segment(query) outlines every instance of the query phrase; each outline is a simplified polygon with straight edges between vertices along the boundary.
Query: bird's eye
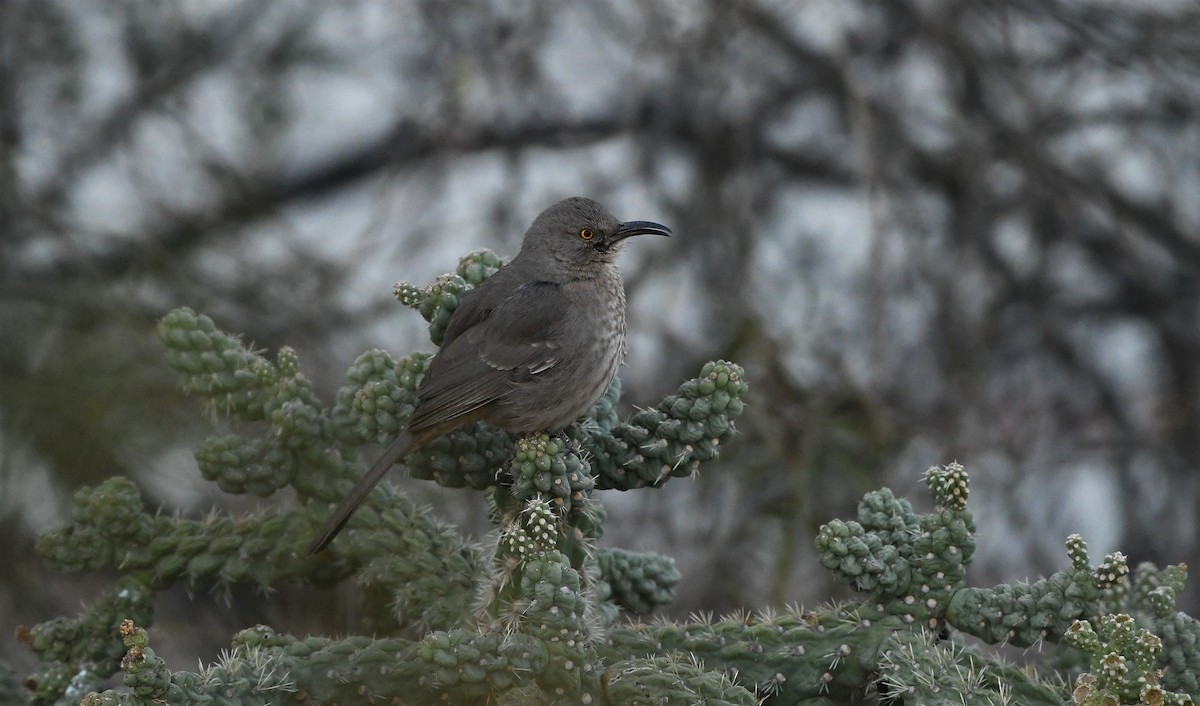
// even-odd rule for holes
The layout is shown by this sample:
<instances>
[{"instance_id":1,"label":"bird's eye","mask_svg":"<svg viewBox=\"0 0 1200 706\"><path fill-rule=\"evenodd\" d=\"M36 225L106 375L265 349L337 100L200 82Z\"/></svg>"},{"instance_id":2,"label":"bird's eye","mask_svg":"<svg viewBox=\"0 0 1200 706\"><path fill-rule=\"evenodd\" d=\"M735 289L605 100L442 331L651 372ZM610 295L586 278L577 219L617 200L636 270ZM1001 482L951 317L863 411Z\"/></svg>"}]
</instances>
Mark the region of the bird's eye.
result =
<instances>
[{"instance_id":1,"label":"bird's eye","mask_svg":"<svg viewBox=\"0 0 1200 706\"><path fill-rule=\"evenodd\" d=\"M592 229L586 228L580 229L580 237L584 240L590 240L594 237L594 233Z\"/></svg>"}]
</instances>

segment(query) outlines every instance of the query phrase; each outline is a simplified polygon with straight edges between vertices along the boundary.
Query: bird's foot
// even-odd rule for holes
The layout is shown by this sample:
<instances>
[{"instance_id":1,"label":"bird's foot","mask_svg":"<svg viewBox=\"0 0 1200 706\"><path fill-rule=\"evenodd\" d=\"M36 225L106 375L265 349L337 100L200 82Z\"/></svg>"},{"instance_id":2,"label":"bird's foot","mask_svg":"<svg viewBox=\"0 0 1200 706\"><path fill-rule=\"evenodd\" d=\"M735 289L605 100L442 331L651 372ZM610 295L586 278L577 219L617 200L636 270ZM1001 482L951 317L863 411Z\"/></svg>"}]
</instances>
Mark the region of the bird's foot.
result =
<instances>
[{"instance_id":1,"label":"bird's foot","mask_svg":"<svg viewBox=\"0 0 1200 706\"><path fill-rule=\"evenodd\" d=\"M569 453L578 456L583 455L584 451L581 441L577 438L565 431L551 436L563 448Z\"/></svg>"}]
</instances>

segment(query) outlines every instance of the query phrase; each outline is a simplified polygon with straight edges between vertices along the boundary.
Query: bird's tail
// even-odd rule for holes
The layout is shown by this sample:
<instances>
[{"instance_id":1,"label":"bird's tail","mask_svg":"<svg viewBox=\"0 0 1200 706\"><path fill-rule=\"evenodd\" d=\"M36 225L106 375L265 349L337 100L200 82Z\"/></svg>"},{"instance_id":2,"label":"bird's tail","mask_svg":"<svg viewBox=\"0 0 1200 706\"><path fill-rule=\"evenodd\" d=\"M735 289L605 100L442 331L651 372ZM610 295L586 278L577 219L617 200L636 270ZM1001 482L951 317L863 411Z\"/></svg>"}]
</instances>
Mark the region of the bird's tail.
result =
<instances>
[{"instance_id":1,"label":"bird's tail","mask_svg":"<svg viewBox=\"0 0 1200 706\"><path fill-rule=\"evenodd\" d=\"M366 499L388 470L414 446L414 437L406 431L400 434L387 448L381 456L361 478L328 518L309 547L309 554L315 554L321 551L337 536L351 516Z\"/></svg>"}]
</instances>

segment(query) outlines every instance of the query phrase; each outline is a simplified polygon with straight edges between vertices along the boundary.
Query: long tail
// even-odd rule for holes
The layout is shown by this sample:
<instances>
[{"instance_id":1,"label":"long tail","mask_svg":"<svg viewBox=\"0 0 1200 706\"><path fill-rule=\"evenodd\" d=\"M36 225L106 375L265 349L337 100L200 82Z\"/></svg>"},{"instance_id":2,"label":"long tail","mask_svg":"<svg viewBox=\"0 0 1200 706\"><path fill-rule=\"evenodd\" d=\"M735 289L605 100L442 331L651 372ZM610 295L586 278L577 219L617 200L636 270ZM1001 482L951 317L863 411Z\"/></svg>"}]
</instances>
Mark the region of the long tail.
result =
<instances>
[{"instance_id":1,"label":"long tail","mask_svg":"<svg viewBox=\"0 0 1200 706\"><path fill-rule=\"evenodd\" d=\"M317 536L309 546L309 554L315 554L323 550L339 533L350 517L367 498L372 490L391 467L413 447L415 439L406 430L395 439L337 507L325 522Z\"/></svg>"}]
</instances>

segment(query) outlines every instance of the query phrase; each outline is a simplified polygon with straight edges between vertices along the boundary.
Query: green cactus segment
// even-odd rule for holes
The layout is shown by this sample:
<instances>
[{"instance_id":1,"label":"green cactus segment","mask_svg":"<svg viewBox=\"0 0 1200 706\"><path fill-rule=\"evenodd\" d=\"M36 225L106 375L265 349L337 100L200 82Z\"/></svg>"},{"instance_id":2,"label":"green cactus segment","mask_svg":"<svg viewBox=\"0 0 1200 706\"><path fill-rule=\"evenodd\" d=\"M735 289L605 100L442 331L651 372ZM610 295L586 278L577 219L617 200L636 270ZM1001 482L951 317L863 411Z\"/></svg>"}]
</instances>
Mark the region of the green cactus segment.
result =
<instances>
[{"instance_id":1,"label":"green cactus segment","mask_svg":"<svg viewBox=\"0 0 1200 706\"><path fill-rule=\"evenodd\" d=\"M583 595L580 576L561 552L553 550L525 562L520 572L519 585L516 595L520 596L521 608L520 630L552 644L576 647L589 635L585 616L588 612L588 604Z\"/></svg>"},{"instance_id":2,"label":"green cactus segment","mask_svg":"<svg viewBox=\"0 0 1200 706\"><path fill-rule=\"evenodd\" d=\"M277 445L258 439L248 439L235 435L209 437L194 454L203 478L215 482L222 491L233 494L250 493L264 498L291 483L294 478L295 467Z\"/></svg>"},{"instance_id":3,"label":"green cactus segment","mask_svg":"<svg viewBox=\"0 0 1200 706\"><path fill-rule=\"evenodd\" d=\"M497 558L506 563L510 560L518 564L558 549L561 537L558 528L558 518L547 502L536 499L532 499L527 502L526 507L501 533Z\"/></svg>"},{"instance_id":4,"label":"green cactus segment","mask_svg":"<svg viewBox=\"0 0 1200 706\"><path fill-rule=\"evenodd\" d=\"M229 704L310 702L315 703L383 703L419 705L449 703L557 703L566 698L573 702L604 704L755 704L752 691L732 682L724 669L710 668L691 658L657 656L616 660L602 675L597 665L556 659L554 644L520 632L492 632L458 628L430 633L416 643L355 637L340 641L279 635L262 626L237 634L232 651L202 673L170 672L149 646L145 632L129 623L123 630L128 651L122 662L127 690L88 694L82 702L90 706L109 704L127 706L173 706L196 703ZM777 694L789 694L783 673L763 683Z\"/></svg>"},{"instance_id":5,"label":"green cactus segment","mask_svg":"<svg viewBox=\"0 0 1200 706\"><path fill-rule=\"evenodd\" d=\"M284 345L277 355L280 376L277 380L267 407L269 421L273 435L284 448L296 450L313 445L316 440L329 438L329 423L322 406L311 386L311 382L299 372L298 354L292 349Z\"/></svg>"},{"instance_id":6,"label":"green cactus segment","mask_svg":"<svg viewBox=\"0 0 1200 706\"><path fill-rule=\"evenodd\" d=\"M212 320L187 308L180 308L169 313L159 322L158 335L166 348L168 364L185 376L185 388L189 393L198 394L209 400L220 413L236 417L244 421L259 421L265 419L270 390L277 378L277 371L267 360L247 349L237 337L218 330Z\"/></svg>"},{"instance_id":7,"label":"green cactus segment","mask_svg":"<svg viewBox=\"0 0 1200 706\"><path fill-rule=\"evenodd\" d=\"M725 361L706 363L697 378L685 382L676 394L668 396L655 408L636 412L628 423L619 424L605 432L583 426L580 439L584 448L591 454L590 463L597 477L597 488L626 490L662 484L671 477L689 477L697 471L701 463L717 457L721 445L729 441L735 432L733 420L743 411L742 397L747 389L742 367Z\"/></svg>"},{"instance_id":8,"label":"green cactus segment","mask_svg":"<svg viewBox=\"0 0 1200 706\"><path fill-rule=\"evenodd\" d=\"M497 485L497 474L512 455L513 445L508 435L479 422L475 422L438 438L409 454L404 461L412 477L434 481L445 487L458 488L486 489Z\"/></svg>"},{"instance_id":9,"label":"green cactus segment","mask_svg":"<svg viewBox=\"0 0 1200 706\"><path fill-rule=\"evenodd\" d=\"M130 543L148 543L153 537L153 520L144 510L140 495L132 482L124 478L114 477L94 489L84 486L73 495L72 516L74 523L53 528L40 536L35 545L36 551L58 570L74 574L108 568L120 561L117 555L119 548Z\"/></svg>"},{"instance_id":10,"label":"green cactus segment","mask_svg":"<svg viewBox=\"0 0 1200 706\"><path fill-rule=\"evenodd\" d=\"M414 654L421 667L420 686L439 693L440 697L450 703L465 703L475 700L485 701L487 697L507 691L524 679L530 679L545 672L550 661L550 655L544 642L520 633L507 634L485 633L464 629L429 633L418 645Z\"/></svg>"},{"instance_id":11,"label":"green cactus segment","mask_svg":"<svg viewBox=\"0 0 1200 706\"><path fill-rule=\"evenodd\" d=\"M1161 661L1164 670L1163 685L1167 688L1192 694L1200 694L1200 622L1183 612L1176 612L1159 619L1153 623L1154 632L1162 639L1164 646Z\"/></svg>"},{"instance_id":12,"label":"green cactus segment","mask_svg":"<svg viewBox=\"0 0 1200 706\"><path fill-rule=\"evenodd\" d=\"M73 695L75 699L98 687L117 670L125 650L117 631L123 619L132 618L148 624L152 617L154 593L148 586L130 577L122 577L77 619L59 618L40 624L30 630L18 629L18 639L26 643L45 665L41 672L31 675L25 682L37 703L55 703L60 695Z\"/></svg>"},{"instance_id":13,"label":"green cactus segment","mask_svg":"<svg viewBox=\"0 0 1200 706\"><path fill-rule=\"evenodd\" d=\"M945 640L926 630L893 632L880 651L879 677L876 683L884 702L910 703L925 706L961 706L965 704L1061 704L1064 700L1058 690L1037 681L1033 673L992 660L951 640Z\"/></svg>"},{"instance_id":14,"label":"green cactus segment","mask_svg":"<svg viewBox=\"0 0 1200 706\"><path fill-rule=\"evenodd\" d=\"M607 434L619 424L619 418L616 408L619 401L622 387L619 376L614 378L607 391L579 422L593 434Z\"/></svg>"},{"instance_id":15,"label":"green cactus segment","mask_svg":"<svg viewBox=\"0 0 1200 706\"><path fill-rule=\"evenodd\" d=\"M1176 610L1176 599L1184 590L1187 574L1186 566L1180 565L1160 568L1148 562L1138 566L1131 581L1117 584L1108 590L1103 604L1105 613L1126 613L1134 616L1140 626L1162 639L1162 650L1156 663L1162 670L1161 685L1163 689L1192 694L1200 693L1200 623L1187 614ZM1091 656L1097 650L1080 647ZM1072 628L1075 632L1091 628L1087 628ZM1068 638L1079 639L1078 633Z\"/></svg>"},{"instance_id":16,"label":"green cactus segment","mask_svg":"<svg viewBox=\"0 0 1200 706\"><path fill-rule=\"evenodd\" d=\"M552 438L547 434L524 437L516 442L509 472L512 484L511 491L515 498L524 501L539 497L549 500L559 512L580 511L589 498L595 483L587 461L577 452L572 451L566 438Z\"/></svg>"},{"instance_id":17,"label":"green cactus segment","mask_svg":"<svg viewBox=\"0 0 1200 706\"><path fill-rule=\"evenodd\" d=\"M912 584L911 565L912 548L910 541L899 544L886 543L880 535L869 531L856 521L833 520L820 528L816 542L822 565L831 570L840 582L850 585L854 590L874 596L902 596L908 593ZM888 489L872 492L878 498L892 495Z\"/></svg>"},{"instance_id":18,"label":"green cactus segment","mask_svg":"<svg viewBox=\"0 0 1200 706\"><path fill-rule=\"evenodd\" d=\"M967 475L963 466L955 462L942 467L932 467L926 471L924 479L937 508L955 511L965 511L969 492L969 484Z\"/></svg>"},{"instance_id":19,"label":"green cactus segment","mask_svg":"<svg viewBox=\"0 0 1200 706\"><path fill-rule=\"evenodd\" d=\"M562 676L555 673L553 652L543 641L521 633L485 632L462 628L431 632L415 643L407 640L352 637L342 640L281 635L262 625L243 631L234 638L233 649L201 673L170 672L150 647L146 632L127 620L121 631L128 649L122 662L127 690L87 694L82 703L88 706L181 706L193 704L378 703L419 706L439 704L496 703L501 696L511 703L550 703L569 694L575 701L599 703L599 678L588 678L586 690L577 682L569 689L554 685Z\"/></svg>"},{"instance_id":20,"label":"green cactus segment","mask_svg":"<svg viewBox=\"0 0 1200 706\"><path fill-rule=\"evenodd\" d=\"M782 703L798 703L801 699L860 692L877 672L880 646L897 630L911 630L911 619L860 607L778 615L742 615L717 621L699 620L683 624L633 625L611 631L608 644L598 647L602 657L618 660L631 657L690 656L700 661L709 669L737 675L739 682Z\"/></svg>"},{"instance_id":21,"label":"green cactus segment","mask_svg":"<svg viewBox=\"0 0 1200 706\"><path fill-rule=\"evenodd\" d=\"M1177 597L1183 592L1187 577L1187 569L1185 565L1172 565L1160 569L1149 562L1138 565L1130 594L1130 602L1140 610L1159 618L1168 618L1174 615Z\"/></svg>"},{"instance_id":22,"label":"green cactus segment","mask_svg":"<svg viewBox=\"0 0 1200 706\"><path fill-rule=\"evenodd\" d=\"M816 542L822 565L831 570L839 581L870 597L870 601L891 605L894 612L924 619L939 619L944 611L946 602L964 582L966 569L974 553L974 519L965 508L966 478L960 466L953 465L942 468L933 468L925 473L938 508L933 514L917 515L908 501L897 499L888 488L867 493L859 504L857 521L833 520L820 529ZM942 488L951 488L964 502L950 502L940 495Z\"/></svg>"},{"instance_id":23,"label":"green cactus segment","mask_svg":"<svg viewBox=\"0 0 1200 706\"><path fill-rule=\"evenodd\" d=\"M487 564L480 551L450 527L436 520L428 509L419 506L389 488L385 493L377 493L361 508L353 520L355 531L344 533L329 550L338 562L320 564L340 574L352 572L367 592L385 596L392 616L388 624L375 626L381 630L403 629L421 631L444 629L460 623L479 584L484 578ZM297 537L304 543L311 537L311 530Z\"/></svg>"},{"instance_id":24,"label":"green cactus segment","mask_svg":"<svg viewBox=\"0 0 1200 706\"><path fill-rule=\"evenodd\" d=\"M611 587L610 599L625 609L635 614L648 615L659 606L666 605L674 600L680 575L672 558L656 554L639 554L616 548L595 549L595 554L602 579Z\"/></svg>"},{"instance_id":25,"label":"green cactus segment","mask_svg":"<svg viewBox=\"0 0 1200 706\"><path fill-rule=\"evenodd\" d=\"M418 311L429 324L430 337L435 344L440 346L452 315L467 292L478 286L504 264L492 251L484 249L469 254L460 259L456 273L442 276L423 289L408 283L396 283L393 293L398 301Z\"/></svg>"},{"instance_id":26,"label":"green cactus segment","mask_svg":"<svg viewBox=\"0 0 1200 706\"><path fill-rule=\"evenodd\" d=\"M442 698L457 703L502 692L523 680L552 695L579 694L593 685L600 670L587 654L589 602L582 589L582 579L561 552L553 549L511 552L524 558L520 561L507 564L501 584L495 587L494 601L488 612L498 618L486 627L441 629L423 638L416 655L428 665L421 685L442 689ZM528 533L551 535L548 530L536 530L536 518L545 514L531 507Z\"/></svg>"},{"instance_id":27,"label":"green cactus segment","mask_svg":"<svg viewBox=\"0 0 1200 706\"><path fill-rule=\"evenodd\" d=\"M879 544L905 549L907 555L911 556L913 538L921 533L921 520L908 500L896 498L889 488L882 489L866 493L858 505L857 523L867 532L877 539Z\"/></svg>"},{"instance_id":28,"label":"green cactus segment","mask_svg":"<svg viewBox=\"0 0 1200 706\"><path fill-rule=\"evenodd\" d=\"M756 706L759 702L754 693L734 683L722 672L706 670L703 665L687 659L672 657L626 660L615 664L606 671L604 693L606 703L624 706L691 706L695 704L705 704L709 706Z\"/></svg>"},{"instance_id":29,"label":"green cactus segment","mask_svg":"<svg viewBox=\"0 0 1200 706\"><path fill-rule=\"evenodd\" d=\"M597 558L609 550L596 550L587 539L587 522L573 525L562 517L551 502L538 497L525 502L524 509L510 519L500 534L495 555L496 572L491 582L492 607L488 610L505 624L518 625L527 623L527 596L522 592L547 564L565 560L570 571L563 574L568 582L560 586L559 591L576 591L578 586L585 586L588 631L612 624L618 618L620 605ZM637 586L648 594L662 598L674 587L650 586L652 579L647 577ZM641 599L644 606L649 600L637 595L635 586L624 585L631 602ZM602 520L591 513L600 505L593 505L579 516L597 523ZM654 567L660 569L662 583L669 583L672 578L664 567ZM495 508L501 518L512 510ZM515 502L508 493L502 493L499 497ZM616 562L614 573L622 568Z\"/></svg>"},{"instance_id":30,"label":"green cactus segment","mask_svg":"<svg viewBox=\"0 0 1200 706\"><path fill-rule=\"evenodd\" d=\"M1138 627L1134 618L1125 613L1104 615L1096 619L1075 621L1063 637L1064 642L1084 652L1090 658L1089 670L1078 677L1072 697L1076 704L1140 703L1149 704L1192 704L1192 698L1184 693L1169 691L1159 682L1164 672L1156 667L1165 644L1158 636L1146 629Z\"/></svg>"},{"instance_id":31,"label":"green cactus segment","mask_svg":"<svg viewBox=\"0 0 1200 706\"><path fill-rule=\"evenodd\" d=\"M519 626L520 631L545 643L549 658L546 668L538 677L538 685L548 693L556 695L579 694L598 677L599 670L585 651L585 645L592 641L589 603L583 592L580 574L572 568L566 556L554 550L523 564L516 594L520 598L512 605L514 609L523 609Z\"/></svg>"},{"instance_id":32,"label":"green cactus segment","mask_svg":"<svg viewBox=\"0 0 1200 706\"><path fill-rule=\"evenodd\" d=\"M941 467L932 467L926 471L925 477L935 503L935 513L918 516L919 533L912 541L912 555L919 561L914 565L913 580L917 595L931 593L935 599L943 603L948 594L965 583L966 569L973 557L976 546L974 536L976 526L972 515L966 508L966 499L969 491L966 473L961 465L954 463ZM934 608L932 613L937 614L945 608Z\"/></svg>"},{"instance_id":33,"label":"green cactus segment","mask_svg":"<svg viewBox=\"0 0 1200 706\"><path fill-rule=\"evenodd\" d=\"M1124 557L1117 553L1107 556L1095 571L1089 567L1086 546L1077 534L1067 539L1068 553L1072 562L1072 570L1058 572L1049 577L1035 582L1010 585L1002 584L992 588L963 588L955 593L946 611L946 620L956 628L992 644L1006 642L1019 646L1030 646L1042 640L1057 641L1076 619L1098 614L1106 590L1128 572Z\"/></svg>"},{"instance_id":34,"label":"green cactus segment","mask_svg":"<svg viewBox=\"0 0 1200 706\"><path fill-rule=\"evenodd\" d=\"M296 638L260 625L235 635L232 654L219 666L240 667L243 663L253 666L257 674L268 673L277 680L286 679L285 685L275 691L261 690L257 692L258 700L237 700L238 704L280 703L351 704L436 704L436 692L421 688L422 679L426 676L425 664L416 658L416 645L405 639L376 639L364 636L354 636L339 640L316 637ZM219 680L205 689L208 697L218 699L222 696ZM203 700L187 703L208 703Z\"/></svg>"},{"instance_id":35,"label":"green cactus segment","mask_svg":"<svg viewBox=\"0 0 1200 706\"><path fill-rule=\"evenodd\" d=\"M127 692L110 691L86 696L84 705L181 706L186 704L381 703L404 704L485 703L521 684L533 685L546 676L553 659L543 642L527 635L486 633L463 629L431 632L415 644L406 640L353 637L338 641L312 637L303 639L277 634L262 625L236 635L232 651L202 673L170 672L150 647L144 631L129 624L123 632L128 650L122 662ZM542 702L557 692L548 689L537 701Z\"/></svg>"},{"instance_id":36,"label":"green cactus segment","mask_svg":"<svg viewBox=\"0 0 1200 706\"><path fill-rule=\"evenodd\" d=\"M461 257L455 274L463 278L465 282L473 287L477 287L503 266L504 262L498 255L489 249L480 249Z\"/></svg>"},{"instance_id":37,"label":"green cactus segment","mask_svg":"<svg viewBox=\"0 0 1200 706\"><path fill-rule=\"evenodd\" d=\"M247 422L270 420L281 433L289 425L300 439L319 430L319 405L308 381L299 371L296 353L285 346L278 354L278 367L245 347L237 337L218 330L211 319L182 307L169 313L159 323L158 334L166 349L168 363L185 376L185 390L205 397L219 412Z\"/></svg>"},{"instance_id":38,"label":"green cactus segment","mask_svg":"<svg viewBox=\"0 0 1200 706\"><path fill-rule=\"evenodd\" d=\"M324 451L331 439L331 425L308 380L300 373L297 353L286 346L279 351L276 365L246 348L237 337L217 330L211 319L182 307L171 312L159 322L158 332L171 366L183 374L186 391L203 396L218 412L245 422L266 422L268 432L263 439L243 439L227 436L210 439L196 454L204 475L230 493L249 492L263 497L290 483L302 491L321 489L320 479L339 467Z\"/></svg>"},{"instance_id":39,"label":"green cactus segment","mask_svg":"<svg viewBox=\"0 0 1200 706\"><path fill-rule=\"evenodd\" d=\"M430 337L434 344L441 346L448 325L463 296L473 288L460 276L455 274L441 275L430 285L422 289L407 283L398 283L394 289L394 294L400 302L417 310L429 324Z\"/></svg>"},{"instance_id":40,"label":"green cactus segment","mask_svg":"<svg viewBox=\"0 0 1200 706\"><path fill-rule=\"evenodd\" d=\"M42 660L63 662L78 661L113 662L114 666L124 650L115 635L123 617L133 617L148 624L151 619L154 594L149 587L130 577L123 577L107 591L80 617L74 620L60 618L40 624L22 635L32 649Z\"/></svg>"},{"instance_id":41,"label":"green cactus segment","mask_svg":"<svg viewBox=\"0 0 1200 706\"><path fill-rule=\"evenodd\" d=\"M312 521L306 514L271 511L236 519L211 517L199 522L149 514L134 484L125 478L114 477L94 488L82 487L74 496L73 523L50 530L38 538L36 549L50 564L67 573L116 567L158 591L181 579L192 585L220 582L244 582L265 586L308 575L312 565L294 546L312 531Z\"/></svg>"},{"instance_id":42,"label":"green cactus segment","mask_svg":"<svg viewBox=\"0 0 1200 706\"><path fill-rule=\"evenodd\" d=\"M1059 572L1038 582L1010 585L1002 584L992 588L965 588L954 595L947 613L947 621L959 630L978 637L991 644L1007 642L1019 646L1030 646L1042 640L1054 640L1079 616L1095 613L1101 593L1085 572Z\"/></svg>"},{"instance_id":43,"label":"green cactus segment","mask_svg":"<svg viewBox=\"0 0 1200 706\"><path fill-rule=\"evenodd\" d=\"M334 424L340 437L351 443L385 443L393 439L406 427L413 410L417 388L432 356L425 353L416 353L400 359L393 358L384 351L376 349L362 354L353 364L347 374L347 384L338 391L333 411Z\"/></svg>"},{"instance_id":44,"label":"green cactus segment","mask_svg":"<svg viewBox=\"0 0 1200 706\"><path fill-rule=\"evenodd\" d=\"M171 674L163 661L157 657L149 645L148 637L144 629L136 626L131 619L122 622L121 631L124 644L128 649L121 663L125 678L125 685L131 689L134 697L140 700L161 700L172 691Z\"/></svg>"}]
</instances>

